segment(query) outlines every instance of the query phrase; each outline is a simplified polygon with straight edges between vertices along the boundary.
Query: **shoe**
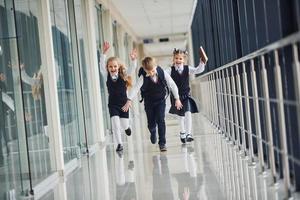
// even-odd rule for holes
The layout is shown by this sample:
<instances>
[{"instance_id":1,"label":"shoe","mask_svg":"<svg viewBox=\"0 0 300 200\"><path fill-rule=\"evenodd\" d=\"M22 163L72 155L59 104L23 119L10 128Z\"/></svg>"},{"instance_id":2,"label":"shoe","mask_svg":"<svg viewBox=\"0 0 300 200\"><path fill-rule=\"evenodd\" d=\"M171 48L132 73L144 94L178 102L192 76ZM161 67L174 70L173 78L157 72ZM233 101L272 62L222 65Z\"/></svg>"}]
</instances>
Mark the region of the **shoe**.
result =
<instances>
[{"instance_id":1,"label":"shoe","mask_svg":"<svg viewBox=\"0 0 300 200\"><path fill-rule=\"evenodd\" d=\"M121 158L123 157L123 151L121 150L122 151L118 151L116 152L120 159Z\"/></svg>"},{"instance_id":2,"label":"shoe","mask_svg":"<svg viewBox=\"0 0 300 200\"><path fill-rule=\"evenodd\" d=\"M167 151L167 147L164 145L160 145L159 147L161 152L163 152Z\"/></svg>"},{"instance_id":3,"label":"shoe","mask_svg":"<svg viewBox=\"0 0 300 200\"><path fill-rule=\"evenodd\" d=\"M186 143L186 134L184 133L180 133L180 139L183 144Z\"/></svg>"},{"instance_id":4,"label":"shoe","mask_svg":"<svg viewBox=\"0 0 300 200\"><path fill-rule=\"evenodd\" d=\"M134 167L134 161L129 161L128 168L130 170L132 170Z\"/></svg>"},{"instance_id":5,"label":"shoe","mask_svg":"<svg viewBox=\"0 0 300 200\"><path fill-rule=\"evenodd\" d=\"M129 128L125 130L125 134L128 136L132 135L131 134L131 129Z\"/></svg>"},{"instance_id":6,"label":"shoe","mask_svg":"<svg viewBox=\"0 0 300 200\"><path fill-rule=\"evenodd\" d=\"M118 152L123 150L123 146L120 144L119 143L116 149L117 153Z\"/></svg>"},{"instance_id":7,"label":"shoe","mask_svg":"<svg viewBox=\"0 0 300 200\"><path fill-rule=\"evenodd\" d=\"M157 140L156 135L155 133L150 135L150 140L152 144L155 144Z\"/></svg>"},{"instance_id":8,"label":"shoe","mask_svg":"<svg viewBox=\"0 0 300 200\"><path fill-rule=\"evenodd\" d=\"M192 136L189 134L187 134L186 137L186 141L189 142L193 141L194 140Z\"/></svg>"}]
</instances>

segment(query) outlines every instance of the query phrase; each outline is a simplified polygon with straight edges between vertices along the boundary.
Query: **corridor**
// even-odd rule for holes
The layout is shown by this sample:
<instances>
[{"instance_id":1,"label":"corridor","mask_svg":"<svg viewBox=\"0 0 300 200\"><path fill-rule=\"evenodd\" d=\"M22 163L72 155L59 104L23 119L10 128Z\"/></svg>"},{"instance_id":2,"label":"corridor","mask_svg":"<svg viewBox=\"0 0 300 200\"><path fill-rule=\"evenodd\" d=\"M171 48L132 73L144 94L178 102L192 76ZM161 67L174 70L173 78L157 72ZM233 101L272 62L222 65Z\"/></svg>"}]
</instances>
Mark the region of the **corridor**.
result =
<instances>
[{"instance_id":1,"label":"corridor","mask_svg":"<svg viewBox=\"0 0 300 200\"><path fill-rule=\"evenodd\" d=\"M300 198L300 0L70 0L0 0L0 200L211 200L296 200ZM157 128L162 139L157 142L155 137ZM166 122L166 145L163 137ZM173 114L168 113L172 103ZM144 102L139 102L143 95Z\"/></svg>"}]
</instances>

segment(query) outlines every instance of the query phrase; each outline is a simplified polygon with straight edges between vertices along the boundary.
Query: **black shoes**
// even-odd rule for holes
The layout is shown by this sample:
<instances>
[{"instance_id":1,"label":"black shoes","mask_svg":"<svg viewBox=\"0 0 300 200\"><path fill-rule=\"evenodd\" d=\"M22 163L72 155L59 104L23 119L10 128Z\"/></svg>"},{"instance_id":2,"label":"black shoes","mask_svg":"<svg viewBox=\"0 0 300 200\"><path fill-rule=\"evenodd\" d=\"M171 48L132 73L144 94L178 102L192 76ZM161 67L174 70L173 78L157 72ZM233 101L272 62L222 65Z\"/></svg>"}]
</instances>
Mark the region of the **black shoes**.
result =
<instances>
[{"instance_id":1,"label":"black shoes","mask_svg":"<svg viewBox=\"0 0 300 200\"><path fill-rule=\"evenodd\" d=\"M131 129L129 128L125 130L125 134L128 136L132 135L131 134Z\"/></svg>"},{"instance_id":2,"label":"black shoes","mask_svg":"<svg viewBox=\"0 0 300 200\"><path fill-rule=\"evenodd\" d=\"M159 147L161 152L163 152L167 151L167 147L164 145L160 145Z\"/></svg>"},{"instance_id":3,"label":"black shoes","mask_svg":"<svg viewBox=\"0 0 300 200\"><path fill-rule=\"evenodd\" d=\"M186 141L188 142L192 142L194 140L192 136L189 134L187 134L186 137Z\"/></svg>"},{"instance_id":4,"label":"black shoes","mask_svg":"<svg viewBox=\"0 0 300 200\"><path fill-rule=\"evenodd\" d=\"M186 143L186 134L184 133L180 133L180 139L183 144Z\"/></svg>"},{"instance_id":5,"label":"black shoes","mask_svg":"<svg viewBox=\"0 0 300 200\"><path fill-rule=\"evenodd\" d=\"M154 144L156 143L157 139L155 132L153 135L151 132L150 139L151 143Z\"/></svg>"},{"instance_id":6,"label":"black shoes","mask_svg":"<svg viewBox=\"0 0 300 200\"><path fill-rule=\"evenodd\" d=\"M120 144L119 143L116 149L117 152L119 152L123 150L123 146Z\"/></svg>"},{"instance_id":7,"label":"black shoes","mask_svg":"<svg viewBox=\"0 0 300 200\"><path fill-rule=\"evenodd\" d=\"M192 142L194 140L191 134L181 133L180 134L180 139L183 144L185 144L187 142Z\"/></svg>"}]
</instances>

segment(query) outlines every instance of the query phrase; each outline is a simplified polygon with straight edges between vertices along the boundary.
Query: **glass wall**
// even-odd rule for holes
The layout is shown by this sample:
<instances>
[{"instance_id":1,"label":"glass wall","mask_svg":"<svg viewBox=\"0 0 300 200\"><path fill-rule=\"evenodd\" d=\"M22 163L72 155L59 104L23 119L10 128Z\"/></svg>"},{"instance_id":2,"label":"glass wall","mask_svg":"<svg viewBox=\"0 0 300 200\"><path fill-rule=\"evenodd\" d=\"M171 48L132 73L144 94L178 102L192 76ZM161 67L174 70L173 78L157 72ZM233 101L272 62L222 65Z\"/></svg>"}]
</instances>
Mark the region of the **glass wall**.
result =
<instances>
[{"instance_id":1,"label":"glass wall","mask_svg":"<svg viewBox=\"0 0 300 200\"><path fill-rule=\"evenodd\" d=\"M98 60L98 64L100 61L100 55L102 52L102 48L104 40L103 25L103 9L95 0L95 7L94 12L96 36L97 50ZM107 99L108 95L105 81L106 77L103 77L100 73L100 83L102 102L102 108L104 123L106 132L105 133L106 135L109 131L110 133L111 127L110 120L108 109L108 104Z\"/></svg>"},{"instance_id":2,"label":"glass wall","mask_svg":"<svg viewBox=\"0 0 300 200\"><path fill-rule=\"evenodd\" d=\"M15 19L12 0L0 0L0 178L0 199L18 198L21 194L25 194L31 190L30 173L27 150L27 143L25 135L25 128L21 87L19 63L19 58L17 46L17 36L14 23Z\"/></svg>"},{"instance_id":3,"label":"glass wall","mask_svg":"<svg viewBox=\"0 0 300 200\"><path fill-rule=\"evenodd\" d=\"M41 56L45 52L41 45L43 42L43 27L40 0L24 0L22 1L15 1L16 26L18 38L18 45L20 61L20 68L22 84L22 91L26 125L26 136L28 141L28 145L31 173L31 177L34 185L35 185L48 176L55 170L53 160L50 159L49 138L47 116L43 79L47 73L46 72L46 58Z\"/></svg>"},{"instance_id":4,"label":"glass wall","mask_svg":"<svg viewBox=\"0 0 300 200\"><path fill-rule=\"evenodd\" d=\"M70 28L69 19L68 5L66 0L51 0L50 12L51 14L52 31L54 51L57 79L57 85L59 101L60 117L62 132L63 143L64 153L64 157L65 163L77 157L80 150L80 136L84 131L82 126L79 126L79 118L78 105L82 102L78 102L78 94L75 81L74 57L72 47L74 48L72 41Z\"/></svg>"}]
</instances>

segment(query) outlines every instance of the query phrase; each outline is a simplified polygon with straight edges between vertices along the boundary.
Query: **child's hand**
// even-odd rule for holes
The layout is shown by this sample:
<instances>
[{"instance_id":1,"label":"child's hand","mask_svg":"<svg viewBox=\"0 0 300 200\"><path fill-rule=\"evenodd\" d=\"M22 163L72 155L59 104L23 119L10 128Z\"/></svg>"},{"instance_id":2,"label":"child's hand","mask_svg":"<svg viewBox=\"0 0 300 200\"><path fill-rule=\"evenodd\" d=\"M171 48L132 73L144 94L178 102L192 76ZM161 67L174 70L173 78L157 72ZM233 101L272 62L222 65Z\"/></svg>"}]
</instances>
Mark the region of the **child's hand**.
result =
<instances>
[{"instance_id":1,"label":"child's hand","mask_svg":"<svg viewBox=\"0 0 300 200\"><path fill-rule=\"evenodd\" d=\"M131 100L127 100L126 104L122 107L122 111L124 112L128 112L128 111L131 106Z\"/></svg>"},{"instance_id":2,"label":"child's hand","mask_svg":"<svg viewBox=\"0 0 300 200\"><path fill-rule=\"evenodd\" d=\"M137 50L135 49L133 49L130 54L130 57L132 61L136 59L137 59Z\"/></svg>"},{"instance_id":3,"label":"child's hand","mask_svg":"<svg viewBox=\"0 0 300 200\"><path fill-rule=\"evenodd\" d=\"M175 104L175 108L176 106L177 110L181 110L183 106L180 100L181 99L176 99Z\"/></svg>"},{"instance_id":4,"label":"child's hand","mask_svg":"<svg viewBox=\"0 0 300 200\"><path fill-rule=\"evenodd\" d=\"M110 44L108 42L104 42L103 47L103 54L107 54L106 53L109 49L110 48Z\"/></svg>"}]
</instances>

